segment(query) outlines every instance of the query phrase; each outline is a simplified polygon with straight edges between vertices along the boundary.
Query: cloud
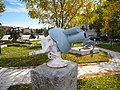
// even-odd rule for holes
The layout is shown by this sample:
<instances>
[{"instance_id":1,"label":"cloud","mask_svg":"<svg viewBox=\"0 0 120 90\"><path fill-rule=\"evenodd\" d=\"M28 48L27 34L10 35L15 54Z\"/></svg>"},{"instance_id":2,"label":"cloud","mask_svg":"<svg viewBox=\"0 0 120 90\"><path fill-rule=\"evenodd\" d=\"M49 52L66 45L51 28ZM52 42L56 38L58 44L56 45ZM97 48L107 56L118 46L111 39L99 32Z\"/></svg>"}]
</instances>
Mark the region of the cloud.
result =
<instances>
[{"instance_id":1,"label":"cloud","mask_svg":"<svg viewBox=\"0 0 120 90\"><path fill-rule=\"evenodd\" d=\"M23 7L14 7L16 8L10 7L6 7L6 10L4 11L9 12L19 12L17 13L25 12L29 12Z\"/></svg>"},{"instance_id":2,"label":"cloud","mask_svg":"<svg viewBox=\"0 0 120 90\"><path fill-rule=\"evenodd\" d=\"M6 23L2 23L3 26L11 26L15 27L13 26L18 27L29 28L27 27L34 29L38 29L46 27L49 27L47 25L35 23L36 24L30 23L32 24L28 23L30 24L25 23L27 24L19 24L21 23L18 24L14 23L12 24L8 23L10 24Z\"/></svg>"},{"instance_id":3,"label":"cloud","mask_svg":"<svg viewBox=\"0 0 120 90\"><path fill-rule=\"evenodd\" d=\"M22 7L23 6L24 6L26 5L19 3L15 3L18 5Z\"/></svg>"},{"instance_id":4,"label":"cloud","mask_svg":"<svg viewBox=\"0 0 120 90\"><path fill-rule=\"evenodd\" d=\"M19 0L5 0L3 1L7 2L12 5L17 5L21 7L26 6Z\"/></svg>"},{"instance_id":5,"label":"cloud","mask_svg":"<svg viewBox=\"0 0 120 90\"><path fill-rule=\"evenodd\" d=\"M23 12L27 12L27 10L25 6L25 4L24 4L19 0L4 0L5 3L6 1L6 6L5 11L8 12L17 12L18 13Z\"/></svg>"},{"instance_id":6,"label":"cloud","mask_svg":"<svg viewBox=\"0 0 120 90\"><path fill-rule=\"evenodd\" d=\"M9 3L12 5L17 5L21 7L24 7L26 5L19 3Z\"/></svg>"},{"instance_id":7,"label":"cloud","mask_svg":"<svg viewBox=\"0 0 120 90\"><path fill-rule=\"evenodd\" d=\"M10 3L14 3L18 2L18 0L3 0Z\"/></svg>"}]
</instances>

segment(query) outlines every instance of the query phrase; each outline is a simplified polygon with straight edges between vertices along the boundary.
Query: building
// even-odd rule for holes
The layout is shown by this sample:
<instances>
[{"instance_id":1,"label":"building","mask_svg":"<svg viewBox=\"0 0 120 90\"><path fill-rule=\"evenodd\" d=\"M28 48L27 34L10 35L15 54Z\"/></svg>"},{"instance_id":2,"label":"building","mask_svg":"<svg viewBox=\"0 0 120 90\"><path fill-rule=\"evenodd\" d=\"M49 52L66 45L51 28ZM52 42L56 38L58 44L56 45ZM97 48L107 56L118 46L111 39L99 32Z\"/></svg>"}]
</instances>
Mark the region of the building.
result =
<instances>
[{"instance_id":1,"label":"building","mask_svg":"<svg viewBox=\"0 0 120 90\"><path fill-rule=\"evenodd\" d=\"M99 37L98 38L96 31L95 33L95 29L90 29L92 30L87 30L86 33L90 39L95 40L93 39L98 39Z\"/></svg>"},{"instance_id":2,"label":"building","mask_svg":"<svg viewBox=\"0 0 120 90\"><path fill-rule=\"evenodd\" d=\"M4 28L4 29L8 30L14 27L10 26L4 26L0 25L0 28Z\"/></svg>"},{"instance_id":3,"label":"building","mask_svg":"<svg viewBox=\"0 0 120 90\"><path fill-rule=\"evenodd\" d=\"M21 30L23 30L23 34L28 34L26 35L31 34L31 30L33 33L36 32L36 29L32 29L28 27L29 28L18 27L8 26L4 26L0 25L0 28L3 28L9 32L9 30L13 28Z\"/></svg>"}]
</instances>

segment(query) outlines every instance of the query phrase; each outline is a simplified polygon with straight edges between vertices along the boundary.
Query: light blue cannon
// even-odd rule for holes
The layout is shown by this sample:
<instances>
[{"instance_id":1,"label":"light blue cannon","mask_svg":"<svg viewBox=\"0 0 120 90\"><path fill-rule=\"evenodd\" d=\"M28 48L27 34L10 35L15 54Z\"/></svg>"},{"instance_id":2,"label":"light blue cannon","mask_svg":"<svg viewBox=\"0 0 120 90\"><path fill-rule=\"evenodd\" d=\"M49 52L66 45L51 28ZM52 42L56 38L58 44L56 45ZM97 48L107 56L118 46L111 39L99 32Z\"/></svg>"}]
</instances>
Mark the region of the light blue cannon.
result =
<instances>
[{"instance_id":1,"label":"light blue cannon","mask_svg":"<svg viewBox=\"0 0 120 90\"><path fill-rule=\"evenodd\" d=\"M64 30L60 28L54 28L49 30L49 34L50 36L57 44L58 49L62 52L65 53L69 51L71 47L71 44L75 42L78 42L85 39L86 37L87 39L86 33L77 26L66 30Z\"/></svg>"},{"instance_id":2,"label":"light blue cannon","mask_svg":"<svg viewBox=\"0 0 120 90\"><path fill-rule=\"evenodd\" d=\"M46 64L50 67L58 68L60 67L64 67L68 65L61 57L61 52L66 53L71 49L71 44L75 42L79 42L81 40L85 40L87 37L85 32L81 30L77 25L76 27L66 30L64 30L60 28L54 28L49 30L49 35L47 37L43 38L41 42L42 48L42 50L34 51L29 53L29 55L37 54L41 54L47 52L48 52L48 58L52 60L53 61L51 61Z\"/></svg>"}]
</instances>

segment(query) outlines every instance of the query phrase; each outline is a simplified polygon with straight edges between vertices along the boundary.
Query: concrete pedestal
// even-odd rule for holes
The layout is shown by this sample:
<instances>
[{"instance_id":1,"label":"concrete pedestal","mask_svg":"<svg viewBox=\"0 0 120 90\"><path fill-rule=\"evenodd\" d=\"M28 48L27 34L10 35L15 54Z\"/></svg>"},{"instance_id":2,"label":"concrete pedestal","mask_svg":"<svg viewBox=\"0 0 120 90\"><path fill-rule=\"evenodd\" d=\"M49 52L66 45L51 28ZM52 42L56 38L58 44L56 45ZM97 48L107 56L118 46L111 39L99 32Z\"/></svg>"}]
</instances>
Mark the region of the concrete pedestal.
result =
<instances>
[{"instance_id":1,"label":"concrete pedestal","mask_svg":"<svg viewBox=\"0 0 120 90\"><path fill-rule=\"evenodd\" d=\"M39 66L33 70L31 72L32 86L33 90L77 90L77 64L73 62L69 61L65 61L68 65L66 67L60 68L52 68L48 66L46 65L48 64L44 64Z\"/></svg>"}]
</instances>

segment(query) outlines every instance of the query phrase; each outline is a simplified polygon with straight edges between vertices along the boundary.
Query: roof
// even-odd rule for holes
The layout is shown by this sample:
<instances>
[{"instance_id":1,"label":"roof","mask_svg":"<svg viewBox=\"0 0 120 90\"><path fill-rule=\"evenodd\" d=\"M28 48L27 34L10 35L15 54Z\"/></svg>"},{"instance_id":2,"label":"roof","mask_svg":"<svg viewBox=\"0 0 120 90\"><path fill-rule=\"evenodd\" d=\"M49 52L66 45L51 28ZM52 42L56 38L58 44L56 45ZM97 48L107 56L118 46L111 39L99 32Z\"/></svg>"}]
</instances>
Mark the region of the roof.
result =
<instances>
[{"instance_id":1,"label":"roof","mask_svg":"<svg viewBox=\"0 0 120 90\"><path fill-rule=\"evenodd\" d=\"M12 26L0 26L1 27L8 28L12 28Z\"/></svg>"}]
</instances>

